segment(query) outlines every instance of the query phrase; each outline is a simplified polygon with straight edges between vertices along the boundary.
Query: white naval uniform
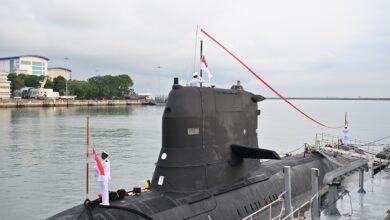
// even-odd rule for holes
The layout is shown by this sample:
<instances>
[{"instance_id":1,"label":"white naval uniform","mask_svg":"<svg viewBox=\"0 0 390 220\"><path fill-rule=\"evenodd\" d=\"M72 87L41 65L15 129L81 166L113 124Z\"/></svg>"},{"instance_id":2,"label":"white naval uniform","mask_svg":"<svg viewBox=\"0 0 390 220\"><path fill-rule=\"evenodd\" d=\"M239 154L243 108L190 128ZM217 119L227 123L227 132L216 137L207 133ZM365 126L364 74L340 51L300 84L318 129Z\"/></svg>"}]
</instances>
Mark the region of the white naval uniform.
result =
<instances>
[{"instance_id":1,"label":"white naval uniform","mask_svg":"<svg viewBox=\"0 0 390 220\"><path fill-rule=\"evenodd\" d=\"M200 83L204 83L205 82L203 78L199 77L200 78L192 78L189 82L189 86L194 87L200 87Z\"/></svg>"},{"instance_id":2,"label":"white naval uniform","mask_svg":"<svg viewBox=\"0 0 390 220\"><path fill-rule=\"evenodd\" d=\"M345 127L343 131L344 134L343 139L342 141L343 145L348 145L349 143L349 127Z\"/></svg>"},{"instance_id":3,"label":"white naval uniform","mask_svg":"<svg viewBox=\"0 0 390 220\"><path fill-rule=\"evenodd\" d=\"M108 186L108 182L110 179L110 163L108 159L106 159L101 161L102 167L103 165L105 175L104 176L100 175L100 174L96 165L95 164L95 169L98 174L98 180L100 191L102 195L102 204L105 205L109 205L109 199Z\"/></svg>"}]
</instances>

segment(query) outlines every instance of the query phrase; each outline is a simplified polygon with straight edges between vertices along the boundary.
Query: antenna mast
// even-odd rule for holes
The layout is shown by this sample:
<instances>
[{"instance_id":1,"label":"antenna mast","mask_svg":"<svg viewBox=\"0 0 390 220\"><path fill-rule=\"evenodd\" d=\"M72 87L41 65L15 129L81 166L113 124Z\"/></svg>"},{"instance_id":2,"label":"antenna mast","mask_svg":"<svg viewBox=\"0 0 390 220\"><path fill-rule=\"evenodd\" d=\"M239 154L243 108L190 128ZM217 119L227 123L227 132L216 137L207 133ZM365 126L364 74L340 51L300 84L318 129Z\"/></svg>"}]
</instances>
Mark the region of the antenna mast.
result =
<instances>
[{"instance_id":1,"label":"antenna mast","mask_svg":"<svg viewBox=\"0 0 390 220\"><path fill-rule=\"evenodd\" d=\"M202 62L203 52L203 40L201 40L200 43L200 62ZM200 68L200 77L203 78L202 75L202 68ZM200 83L200 87L202 87L202 83Z\"/></svg>"}]
</instances>

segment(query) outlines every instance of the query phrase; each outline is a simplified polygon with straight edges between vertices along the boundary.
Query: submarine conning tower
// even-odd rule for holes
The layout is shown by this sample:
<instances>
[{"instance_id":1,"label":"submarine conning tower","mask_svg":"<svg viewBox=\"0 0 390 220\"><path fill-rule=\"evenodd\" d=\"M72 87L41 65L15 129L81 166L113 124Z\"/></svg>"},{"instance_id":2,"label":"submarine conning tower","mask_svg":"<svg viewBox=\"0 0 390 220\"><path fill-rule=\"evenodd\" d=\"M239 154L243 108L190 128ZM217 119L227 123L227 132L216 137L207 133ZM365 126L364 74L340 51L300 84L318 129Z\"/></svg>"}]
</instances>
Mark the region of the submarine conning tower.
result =
<instances>
[{"instance_id":1,"label":"submarine conning tower","mask_svg":"<svg viewBox=\"0 0 390 220\"><path fill-rule=\"evenodd\" d=\"M235 85L230 89L223 89L203 87L187 87L179 85L175 77L175 82L169 95L162 119L162 146L153 176L151 189L162 192L191 192L210 189L219 186L229 185L245 175L253 168L259 166L259 159L242 159L246 156L251 157L259 153L257 134L257 117L260 113L257 107L257 102L264 100L264 97L243 90L242 85Z\"/></svg>"}]
</instances>

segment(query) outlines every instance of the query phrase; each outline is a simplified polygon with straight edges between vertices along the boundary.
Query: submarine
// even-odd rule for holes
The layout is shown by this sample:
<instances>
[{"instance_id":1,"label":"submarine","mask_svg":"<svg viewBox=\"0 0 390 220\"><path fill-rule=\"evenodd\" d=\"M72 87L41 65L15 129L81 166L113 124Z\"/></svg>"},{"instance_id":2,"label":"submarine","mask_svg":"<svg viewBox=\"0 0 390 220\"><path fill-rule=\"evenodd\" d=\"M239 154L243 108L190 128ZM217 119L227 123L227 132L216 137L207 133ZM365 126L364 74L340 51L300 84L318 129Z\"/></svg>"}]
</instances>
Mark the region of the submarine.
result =
<instances>
[{"instance_id":1,"label":"submarine","mask_svg":"<svg viewBox=\"0 0 390 220\"><path fill-rule=\"evenodd\" d=\"M319 177L320 189L325 174L343 165L351 162L348 158L338 157L336 162L318 153L299 154L281 158L275 151L260 148L258 142L258 118L261 112L257 105L266 98L244 90L243 86L239 84L234 85L229 89L205 87L189 87L180 85L175 77L162 117L162 144L153 175L149 192L133 196L126 196L120 200L110 201L110 206L100 206L98 200L92 201L87 200L82 204L69 209L48 218L52 220L71 220L80 219L91 220L112 219L117 220L126 219L169 220L176 219L199 220L227 219L234 220L242 219L277 199L282 194L284 187L283 166L291 166L291 188L293 205L311 190L311 168L319 168Z\"/></svg>"}]
</instances>

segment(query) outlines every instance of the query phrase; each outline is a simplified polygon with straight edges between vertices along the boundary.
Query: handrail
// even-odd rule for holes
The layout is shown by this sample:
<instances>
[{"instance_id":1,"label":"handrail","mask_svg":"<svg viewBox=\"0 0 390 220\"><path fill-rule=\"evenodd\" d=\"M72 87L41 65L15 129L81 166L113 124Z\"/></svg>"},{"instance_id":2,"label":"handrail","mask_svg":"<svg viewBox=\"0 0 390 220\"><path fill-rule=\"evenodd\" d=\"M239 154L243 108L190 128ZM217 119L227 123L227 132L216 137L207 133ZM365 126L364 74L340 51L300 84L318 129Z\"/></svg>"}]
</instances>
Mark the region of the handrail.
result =
<instances>
[{"instance_id":1,"label":"handrail","mask_svg":"<svg viewBox=\"0 0 390 220\"><path fill-rule=\"evenodd\" d=\"M263 211L269 207L270 209L270 219L272 219L272 205L273 205L278 202L283 201L284 201L283 196L286 192L283 192L283 193L279 195L278 199L272 202L260 209L244 218L241 220L246 220L253 219L253 215L254 216ZM276 217L278 217L282 214L280 214Z\"/></svg>"},{"instance_id":2,"label":"handrail","mask_svg":"<svg viewBox=\"0 0 390 220\"><path fill-rule=\"evenodd\" d=\"M379 161L379 159L374 157L376 156L375 155L361 154L351 152L347 152L344 150L332 148L326 147L319 147L311 146L310 148L318 151L331 152L335 152L343 154L347 154L353 157L359 158L362 159L367 159L377 161Z\"/></svg>"},{"instance_id":3,"label":"handrail","mask_svg":"<svg viewBox=\"0 0 390 220\"><path fill-rule=\"evenodd\" d=\"M263 211L269 207L270 209L270 220L275 220L277 219L286 220L291 216L306 206L310 204L309 212L311 213L311 207L314 199L318 198L318 194L316 194L313 196L307 201L300 206L292 212L286 216L285 215L282 219L281 217L283 213L283 208L282 206L281 213L273 218L272 219L271 213L272 215L272 205L273 205L278 202L285 200L281 197L287 192L283 192L278 198L278 199L260 209L244 218L241 220L252 220L254 216Z\"/></svg>"},{"instance_id":4,"label":"handrail","mask_svg":"<svg viewBox=\"0 0 390 220\"><path fill-rule=\"evenodd\" d=\"M287 219L295 213L301 210L301 209L309 204L310 204L309 213L313 212L312 211L311 209L313 201L316 198L318 198L318 193L317 193L311 197L310 200L307 201L300 206L292 212L286 216L282 219L280 220L285 220ZM298 216L299 218L299 213Z\"/></svg>"},{"instance_id":5,"label":"handrail","mask_svg":"<svg viewBox=\"0 0 390 220\"><path fill-rule=\"evenodd\" d=\"M283 218L282 220L286 220L287 219L295 213L301 209L311 203L309 202L311 201L308 201L304 203L303 204L288 215Z\"/></svg>"}]
</instances>

